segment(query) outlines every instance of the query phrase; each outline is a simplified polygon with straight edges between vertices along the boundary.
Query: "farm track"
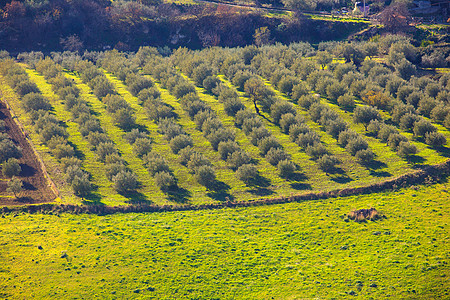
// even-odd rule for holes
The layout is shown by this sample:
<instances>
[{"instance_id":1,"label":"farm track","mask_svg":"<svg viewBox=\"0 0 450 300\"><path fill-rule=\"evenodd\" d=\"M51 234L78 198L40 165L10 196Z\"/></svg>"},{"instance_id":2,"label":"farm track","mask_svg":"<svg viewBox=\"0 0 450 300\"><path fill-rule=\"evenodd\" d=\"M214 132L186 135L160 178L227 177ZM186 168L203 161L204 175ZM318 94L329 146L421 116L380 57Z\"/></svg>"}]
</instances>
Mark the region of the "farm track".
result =
<instances>
[{"instance_id":1,"label":"farm track","mask_svg":"<svg viewBox=\"0 0 450 300\"><path fill-rule=\"evenodd\" d=\"M59 98L52 90L51 86L45 79L45 78L36 71L22 65L25 69L31 80L33 82L39 87L43 96L49 100L54 110L56 117L63 122L66 126L67 133L69 134L68 141L76 147L76 150L82 159L82 167L91 174L90 182L99 188L92 193L93 195L92 199L102 199L104 204L117 204L117 201L111 201L108 199L121 199L121 202L125 202L126 198L118 194L115 191L105 174L104 166L97 158L96 154L90 149L90 145L87 140L82 137L79 126L77 123L72 120L71 113L65 109L63 102ZM90 199L86 199L87 203L91 202Z\"/></svg>"},{"instance_id":2,"label":"farm track","mask_svg":"<svg viewBox=\"0 0 450 300\"><path fill-rule=\"evenodd\" d=\"M91 89L76 75L67 72L66 75L70 78L74 79L76 85L80 90L81 97L88 102L92 110L98 117L101 125L104 129L110 139L114 142L116 147L119 151L127 163L129 168L134 171L141 185L141 186L138 190L138 195L133 195L132 201L136 201L140 202L144 201L154 201L159 202L158 199L165 199L164 195L156 185L153 179L143 165L142 160L135 156L133 152L132 147L123 137L125 133L124 131L115 125L111 116L107 111L104 104L96 97L92 93Z\"/></svg>"},{"instance_id":3,"label":"farm track","mask_svg":"<svg viewBox=\"0 0 450 300\"><path fill-rule=\"evenodd\" d=\"M144 108L139 104L139 100L130 93L122 82L113 75L104 70L104 73L115 88L116 90L131 107L135 111L136 123L140 126L145 127L153 141L152 146L157 152L167 159L170 167L178 181L178 185L189 192L189 201L193 201L197 204L209 203L212 199L206 196L207 191L205 187L197 183L197 182L191 173L190 175L188 168L177 162L177 155L172 152L167 141L162 134L158 133L158 125L148 118Z\"/></svg>"},{"instance_id":4,"label":"farm track","mask_svg":"<svg viewBox=\"0 0 450 300\"><path fill-rule=\"evenodd\" d=\"M2 99L0 99L0 118L6 123L7 129L6 133L13 141L17 145L21 147L23 156L19 161L23 170L18 178L24 182L24 191L20 193L20 198L17 200L12 197L4 196L6 189L7 179L0 175L0 205L12 205L35 204L48 202L52 202L57 196L51 186L53 184L42 164L37 152L33 148L25 134L13 118L17 118L11 108L8 108L7 103L12 106L13 100L11 96L13 92L6 83L3 77L0 76L0 95Z\"/></svg>"}]
</instances>

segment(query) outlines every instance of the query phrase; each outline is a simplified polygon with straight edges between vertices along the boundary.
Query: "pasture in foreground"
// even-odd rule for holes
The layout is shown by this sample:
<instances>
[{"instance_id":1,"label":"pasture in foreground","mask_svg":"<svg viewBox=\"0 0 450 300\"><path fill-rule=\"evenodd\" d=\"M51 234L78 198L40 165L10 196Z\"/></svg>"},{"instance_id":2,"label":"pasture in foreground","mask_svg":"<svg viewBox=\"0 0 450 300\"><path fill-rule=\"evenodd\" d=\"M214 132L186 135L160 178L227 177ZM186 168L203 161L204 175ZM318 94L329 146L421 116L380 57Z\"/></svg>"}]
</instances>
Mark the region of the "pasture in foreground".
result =
<instances>
[{"instance_id":1,"label":"pasture in foreground","mask_svg":"<svg viewBox=\"0 0 450 300\"><path fill-rule=\"evenodd\" d=\"M0 282L1 298L46 298L113 299L117 298L174 299L295 299L301 298L348 299L443 299L449 297L449 209L448 182L429 186L423 186L376 194L289 204L233 209L144 214L118 214L105 216L64 214L56 215L4 214L0 226ZM386 218L365 223L345 221L343 217L352 209L376 207Z\"/></svg>"}]
</instances>

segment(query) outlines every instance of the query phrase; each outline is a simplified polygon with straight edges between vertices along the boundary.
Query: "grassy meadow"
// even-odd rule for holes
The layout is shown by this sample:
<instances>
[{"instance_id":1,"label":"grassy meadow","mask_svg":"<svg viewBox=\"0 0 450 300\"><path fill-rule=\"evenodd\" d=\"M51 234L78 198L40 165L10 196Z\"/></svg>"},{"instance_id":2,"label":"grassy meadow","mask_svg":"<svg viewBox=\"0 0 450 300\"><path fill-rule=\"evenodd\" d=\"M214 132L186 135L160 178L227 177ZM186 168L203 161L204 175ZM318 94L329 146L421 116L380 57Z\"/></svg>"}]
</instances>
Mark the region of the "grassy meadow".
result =
<instances>
[{"instance_id":1,"label":"grassy meadow","mask_svg":"<svg viewBox=\"0 0 450 300\"><path fill-rule=\"evenodd\" d=\"M11 299L45 298L50 299L281 299L444 299L450 298L449 281L449 220L450 210L448 190L450 185L446 182L434 185L417 187L368 195L260 207L148 214L82 215L3 214L0 228L0 297ZM385 215L384 219L362 223L347 220L343 217L352 209L375 207Z\"/></svg>"}]
</instances>

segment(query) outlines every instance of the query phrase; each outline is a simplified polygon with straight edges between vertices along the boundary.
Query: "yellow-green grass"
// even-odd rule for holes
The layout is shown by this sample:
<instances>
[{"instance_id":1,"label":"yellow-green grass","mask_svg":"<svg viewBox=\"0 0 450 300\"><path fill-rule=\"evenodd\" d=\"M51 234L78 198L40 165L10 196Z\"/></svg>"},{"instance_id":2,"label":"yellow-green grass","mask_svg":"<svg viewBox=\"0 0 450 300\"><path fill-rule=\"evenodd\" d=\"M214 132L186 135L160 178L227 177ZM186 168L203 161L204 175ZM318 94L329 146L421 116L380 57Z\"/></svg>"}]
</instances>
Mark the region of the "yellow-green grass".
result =
<instances>
[{"instance_id":1,"label":"yellow-green grass","mask_svg":"<svg viewBox=\"0 0 450 300\"><path fill-rule=\"evenodd\" d=\"M111 115L107 111L105 105L94 95L89 87L81 81L81 79L76 75L72 73L66 72L67 77L74 79L76 85L80 90L80 94L83 99L88 102L92 111L96 113L102 127L110 139L114 142L117 149L128 164L128 166L136 175L141 186L137 191L141 194L138 196L132 195L129 201L151 201L157 204L168 204L169 202L162 191L157 186L154 180L143 165L142 160L137 157L133 152L132 147L122 136L126 133L121 129L115 125ZM106 182L105 182L105 184L111 184Z\"/></svg>"},{"instance_id":2,"label":"yellow-green grass","mask_svg":"<svg viewBox=\"0 0 450 300\"><path fill-rule=\"evenodd\" d=\"M422 158L420 164L429 164L427 165L437 164L446 161L447 157L445 153L441 153L437 151L431 147L422 142L417 141L417 138L414 137L413 133L405 131L397 126L399 133L407 137L411 144L413 144L417 147L418 151L416 157ZM450 146L450 133L445 127L440 124L435 123L431 120L425 117L423 117L433 123L437 127L438 131L443 134L447 139L446 147ZM386 110L380 110L380 114L384 120L390 119L391 115ZM362 100L355 101L357 106L362 106L366 105ZM354 115L350 113L351 116Z\"/></svg>"},{"instance_id":3,"label":"yellow-green grass","mask_svg":"<svg viewBox=\"0 0 450 300\"><path fill-rule=\"evenodd\" d=\"M153 141L152 145L152 149L160 154L167 159L170 167L178 181L178 185L182 188L188 190L190 195L189 199L192 204L201 204L207 202L211 202L211 198L207 196L207 191L205 187L199 184L186 167L177 162L177 155L172 152L167 141L164 136L158 133L158 126L148 118L144 108L139 104L139 100L130 93L124 84L113 75L105 71L103 71L112 84L114 85L115 89L131 107L134 110L137 124L146 128Z\"/></svg>"},{"instance_id":4,"label":"yellow-green grass","mask_svg":"<svg viewBox=\"0 0 450 300\"><path fill-rule=\"evenodd\" d=\"M194 142L194 149L207 157L213 164L216 174L218 180L229 186L229 192L235 201L249 201L260 198L260 189L256 189L247 186L241 181L237 179L234 170L229 169L225 161L221 160L218 152L214 151L208 140L203 135L201 131L197 130L195 122L191 120L186 112L182 108L178 100L159 84L155 79L148 75L144 75L153 81L161 93L161 97L162 101L172 106L175 112L179 116L178 122L182 127L192 138ZM276 194L271 196L277 196Z\"/></svg>"},{"instance_id":5,"label":"yellow-green grass","mask_svg":"<svg viewBox=\"0 0 450 300\"><path fill-rule=\"evenodd\" d=\"M61 197L55 199L54 202L73 203L71 204L79 203L79 199L73 195L71 188L64 182L64 175L60 168L57 160L52 155L50 150L46 145L42 143L40 136L34 130L31 119L28 113L22 106L20 102L20 98L7 83L4 77L0 74L0 91L3 98L7 101L11 108L11 114L13 118L17 118L27 133L32 142L32 146L43 161L46 167L47 172L57 187ZM61 201L63 197L64 201Z\"/></svg>"},{"instance_id":6,"label":"yellow-green grass","mask_svg":"<svg viewBox=\"0 0 450 300\"><path fill-rule=\"evenodd\" d=\"M100 162L95 154L91 149L90 145L87 140L82 137L79 129L79 125L72 120L71 113L65 109L63 101L53 92L51 86L42 75L31 69L22 65L25 69L31 81L37 85L43 96L49 100L54 110L56 117L67 125L66 129L68 134L68 141L74 145L82 158L82 166L91 176L90 181L98 188L93 192L94 196L93 199L97 199L106 205L114 205L123 204L126 200L126 198L118 194L114 189L111 183L106 178L104 164Z\"/></svg>"},{"instance_id":7,"label":"yellow-green grass","mask_svg":"<svg viewBox=\"0 0 450 300\"><path fill-rule=\"evenodd\" d=\"M266 161L261 155L258 147L254 146L243 132L243 131L235 127L235 123L233 117L228 116L225 111L222 104L219 102L215 96L206 93L205 89L195 86L193 81L183 74L180 73L183 77L191 82L195 87L197 93L202 100L209 105L212 110L215 111L225 127L235 132L236 138L236 142L240 145L241 149L248 153L252 158L258 161L257 167L262 175L271 181L271 184L278 194L283 195L286 195L299 192L291 186L301 185L304 181L292 180L285 180L279 177L279 172L277 168Z\"/></svg>"},{"instance_id":8,"label":"yellow-green grass","mask_svg":"<svg viewBox=\"0 0 450 300\"><path fill-rule=\"evenodd\" d=\"M287 153L291 155L293 161L300 166L301 172L307 177L307 185L308 183L313 190L328 190L343 186L341 184L337 185L333 178L326 175L326 173L320 170L315 162L311 160L309 156L296 144L290 140L288 135L284 134L278 126L267 120L271 117L262 111L262 114L266 117L261 119L267 129L281 144ZM224 84L236 91L245 107L253 111L254 107L253 102L242 92L237 90L230 81L226 79L222 74L218 76Z\"/></svg>"},{"instance_id":9,"label":"yellow-green grass","mask_svg":"<svg viewBox=\"0 0 450 300\"><path fill-rule=\"evenodd\" d=\"M117 214L106 216L61 214L55 215L5 214L0 225L0 297L11 299L65 299L69 298L96 299L351 299L448 299L450 291L449 217L450 213L449 183L342 198L246 208L142 214ZM364 223L346 222L340 217L352 210L374 207L385 215L386 219Z\"/></svg>"}]
</instances>

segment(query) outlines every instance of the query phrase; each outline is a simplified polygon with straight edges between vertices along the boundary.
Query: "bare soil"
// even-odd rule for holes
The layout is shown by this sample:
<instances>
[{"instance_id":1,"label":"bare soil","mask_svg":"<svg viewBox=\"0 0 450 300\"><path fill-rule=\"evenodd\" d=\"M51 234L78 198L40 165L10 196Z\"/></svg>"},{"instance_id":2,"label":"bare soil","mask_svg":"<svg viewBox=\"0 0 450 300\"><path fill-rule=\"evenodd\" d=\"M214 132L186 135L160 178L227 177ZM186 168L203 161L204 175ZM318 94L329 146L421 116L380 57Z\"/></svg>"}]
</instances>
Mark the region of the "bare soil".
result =
<instances>
[{"instance_id":1,"label":"bare soil","mask_svg":"<svg viewBox=\"0 0 450 300\"><path fill-rule=\"evenodd\" d=\"M35 204L49 202L53 201L56 197L56 195L52 189L49 182L45 176L41 164L32 147L30 141L12 118L9 110L4 103L0 101L0 119L5 121L7 128L6 132L16 145L21 146L23 156L19 160L22 170L18 178L22 180L24 190L19 194L17 199L5 196L9 195L6 191L8 180L0 173L0 206L31 204Z\"/></svg>"}]
</instances>

